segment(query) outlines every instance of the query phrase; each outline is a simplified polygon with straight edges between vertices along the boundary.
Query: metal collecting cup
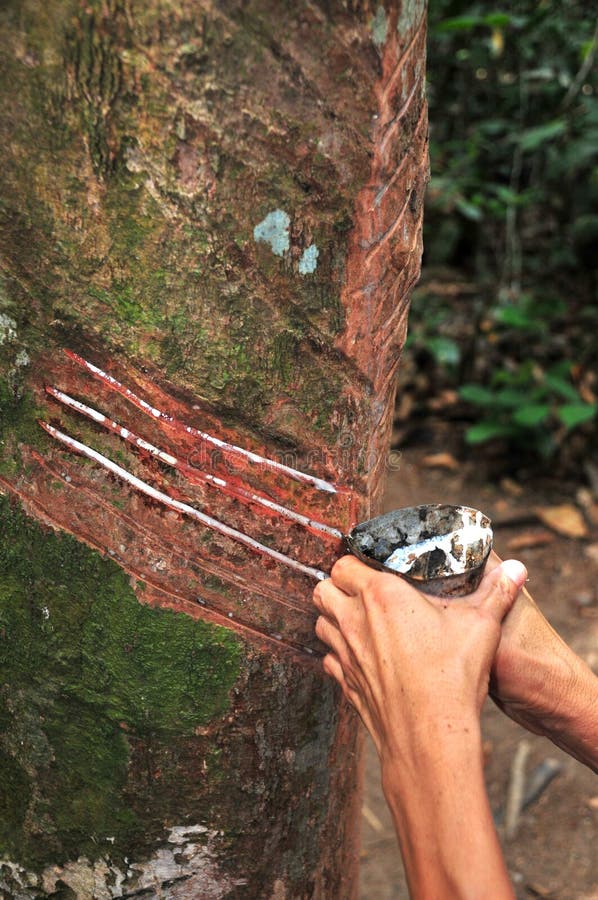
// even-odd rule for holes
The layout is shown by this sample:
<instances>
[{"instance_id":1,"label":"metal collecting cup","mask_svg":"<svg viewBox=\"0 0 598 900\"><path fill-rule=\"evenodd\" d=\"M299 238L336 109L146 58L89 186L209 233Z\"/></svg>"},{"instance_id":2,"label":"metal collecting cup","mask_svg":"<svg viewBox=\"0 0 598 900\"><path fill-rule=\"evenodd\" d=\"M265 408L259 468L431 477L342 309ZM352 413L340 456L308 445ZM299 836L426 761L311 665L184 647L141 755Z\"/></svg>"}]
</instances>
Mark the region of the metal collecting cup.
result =
<instances>
[{"instance_id":1,"label":"metal collecting cup","mask_svg":"<svg viewBox=\"0 0 598 900\"><path fill-rule=\"evenodd\" d=\"M447 598L463 596L475 591L481 580L494 541L490 519L480 511L469 507L438 504L427 504L394 510L357 525L345 539L348 551L373 568L399 575L425 593Z\"/></svg>"}]
</instances>

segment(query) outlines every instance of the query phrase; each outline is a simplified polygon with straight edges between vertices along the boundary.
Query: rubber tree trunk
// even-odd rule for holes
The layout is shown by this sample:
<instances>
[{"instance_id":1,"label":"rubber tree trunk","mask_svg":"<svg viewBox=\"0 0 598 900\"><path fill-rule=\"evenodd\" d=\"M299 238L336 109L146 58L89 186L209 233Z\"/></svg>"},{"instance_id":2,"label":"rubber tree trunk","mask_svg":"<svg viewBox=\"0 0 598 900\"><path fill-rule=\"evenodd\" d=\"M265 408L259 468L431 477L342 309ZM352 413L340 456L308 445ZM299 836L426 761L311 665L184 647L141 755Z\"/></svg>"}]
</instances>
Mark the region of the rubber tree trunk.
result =
<instances>
[{"instance_id":1,"label":"rubber tree trunk","mask_svg":"<svg viewBox=\"0 0 598 900\"><path fill-rule=\"evenodd\" d=\"M355 896L360 739L357 720L323 675L310 600L316 571L327 570L341 551L340 532L377 509L387 458L396 372L405 329L408 293L420 271L422 198L427 174L424 84L425 11L421 0L381 3L262 0L88 0L5 0L0 11L1 184L0 403L0 881L5 897L342 898Z\"/></svg>"}]
</instances>

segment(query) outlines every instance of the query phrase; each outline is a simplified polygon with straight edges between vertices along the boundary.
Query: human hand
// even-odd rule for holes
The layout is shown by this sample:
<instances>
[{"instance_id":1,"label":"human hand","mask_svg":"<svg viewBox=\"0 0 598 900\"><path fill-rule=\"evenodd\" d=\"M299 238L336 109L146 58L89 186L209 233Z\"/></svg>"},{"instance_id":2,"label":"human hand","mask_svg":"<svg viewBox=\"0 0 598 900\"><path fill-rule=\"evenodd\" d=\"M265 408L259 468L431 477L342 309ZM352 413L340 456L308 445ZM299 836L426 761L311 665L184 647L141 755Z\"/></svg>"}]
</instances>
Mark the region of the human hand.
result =
<instances>
[{"instance_id":1,"label":"human hand","mask_svg":"<svg viewBox=\"0 0 598 900\"><path fill-rule=\"evenodd\" d=\"M383 763L389 756L412 763L424 738L422 732L430 721L443 725L447 734L476 727L481 706L488 690L489 673L501 636L501 623L527 576L524 566L512 559L487 574L476 592L464 598L445 600L425 595L397 576L378 572L348 555L335 563L330 579L319 583L314 592L314 602L321 615L316 622L316 633L332 650L324 659L324 670L337 680L347 698L356 708L373 739Z\"/></svg>"},{"instance_id":2,"label":"human hand","mask_svg":"<svg viewBox=\"0 0 598 900\"><path fill-rule=\"evenodd\" d=\"M330 580L320 582L314 592L314 602L320 613L315 632L332 650L324 659L324 670L338 681L347 699L355 706L375 742L382 764L382 785L396 828L412 898L438 897L512 899L513 894L496 835L484 783L479 711L488 690L489 671L500 640L500 626L527 574L521 563L510 561L486 575L477 591L462 600L443 600L425 595L396 575L378 572L348 555L334 565Z\"/></svg>"}]
</instances>

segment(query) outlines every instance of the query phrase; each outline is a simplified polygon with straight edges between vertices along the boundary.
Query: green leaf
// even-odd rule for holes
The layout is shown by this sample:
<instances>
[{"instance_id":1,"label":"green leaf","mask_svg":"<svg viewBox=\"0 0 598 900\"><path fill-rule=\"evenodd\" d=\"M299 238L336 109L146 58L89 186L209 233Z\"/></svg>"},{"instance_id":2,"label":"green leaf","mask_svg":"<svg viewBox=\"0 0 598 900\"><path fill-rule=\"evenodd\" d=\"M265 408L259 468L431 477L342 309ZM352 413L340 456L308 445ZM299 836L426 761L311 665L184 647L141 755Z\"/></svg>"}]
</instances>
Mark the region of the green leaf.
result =
<instances>
[{"instance_id":1,"label":"green leaf","mask_svg":"<svg viewBox=\"0 0 598 900\"><path fill-rule=\"evenodd\" d=\"M598 409L598 404L576 403L562 405L556 412L560 420L569 430L579 425L589 421L595 416Z\"/></svg>"},{"instance_id":2,"label":"green leaf","mask_svg":"<svg viewBox=\"0 0 598 900\"><path fill-rule=\"evenodd\" d=\"M557 120L529 129L528 129L521 134L520 141L520 146L523 151L531 151L535 150L544 144L564 133L566 126L565 120Z\"/></svg>"},{"instance_id":3,"label":"green leaf","mask_svg":"<svg viewBox=\"0 0 598 900\"><path fill-rule=\"evenodd\" d=\"M464 217L472 221L479 221L484 217L480 207L463 199L456 200L456 207Z\"/></svg>"},{"instance_id":4,"label":"green leaf","mask_svg":"<svg viewBox=\"0 0 598 900\"><path fill-rule=\"evenodd\" d=\"M530 393L533 389L533 385L522 389L507 387L495 392L494 397L495 405L504 409L517 409L525 405L530 398Z\"/></svg>"},{"instance_id":5,"label":"green leaf","mask_svg":"<svg viewBox=\"0 0 598 900\"><path fill-rule=\"evenodd\" d=\"M501 118L490 118L484 121L480 121L477 126L478 130L481 134L490 135L494 136L494 135L503 133L511 128L512 124L507 119Z\"/></svg>"},{"instance_id":6,"label":"green leaf","mask_svg":"<svg viewBox=\"0 0 598 900\"><path fill-rule=\"evenodd\" d=\"M479 25L484 23L484 19L479 16L469 16L465 15L451 18L445 20L438 25L436 30L439 32L445 32L465 30L470 30Z\"/></svg>"},{"instance_id":7,"label":"green leaf","mask_svg":"<svg viewBox=\"0 0 598 900\"><path fill-rule=\"evenodd\" d=\"M513 413L513 421L518 425L525 427L534 427L540 424L548 415L550 411L549 405L545 404L530 404L522 406Z\"/></svg>"},{"instance_id":8,"label":"green leaf","mask_svg":"<svg viewBox=\"0 0 598 900\"><path fill-rule=\"evenodd\" d=\"M516 205L520 203L520 194L517 192L509 188L502 185L491 185L489 187L504 204L508 206L512 205Z\"/></svg>"},{"instance_id":9,"label":"green leaf","mask_svg":"<svg viewBox=\"0 0 598 900\"><path fill-rule=\"evenodd\" d=\"M459 363L460 357L460 348L456 341L443 336L428 337L427 343L427 347L434 357L440 364L447 365L455 365Z\"/></svg>"},{"instance_id":10,"label":"green leaf","mask_svg":"<svg viewBox=\"0 0 598 900\"><path fill-rule=\"evenodd\" d=\"M462 386L459 390L459 394L462 399L477 406L490 406L494 405L494 392L480 385L471 384Z\"/></svg>"},{"instance_id":11,"label":"green leaf","mask_svg":"<svg viewBox=\"0 0 598 900\"><path fill-rule=\"evenodd\" d=\"M506 425L490 421L486 422L482 422L469 428L464 436L468 444L478 444L498 438L511 436L513 433L513 427Z\"/></svg>"},{"instance_id":12,"label":"green leaf","mask_svg":"<svg viewBox=\"0 0 598 900\"><path fill-rule=\"evenodd\" d=\"M581 405L579 402L579 394L573 385L558 375L550 373L546 373L544 379L545 385L555 393L567 400L573 401L571 405Z\"/></svg>"},{"instance_id":13,"label":"green leaf","mask_svg":"<svg viewBox=\"0 0 598 900\"><path fill-rule=\"evenodd\" d=\"M509 25L511 21L511 16L506 13L497 12L495 13L491 13L486 15L483 20L485 24L491 27L503 28Z\"/></svg>"},{"instance_id":14,"label":"green leaf","mask_svg":"<svg viewBox=\"0 0 598 900\"><path fill-rule=\"evenodd\" d=\"M495 320L504 325L523 330L534 330L542 327L544 323L529 317L527 311L518 306L513 305L509 305L495 309L494 316Z\"/></svg>"}]
</instances>

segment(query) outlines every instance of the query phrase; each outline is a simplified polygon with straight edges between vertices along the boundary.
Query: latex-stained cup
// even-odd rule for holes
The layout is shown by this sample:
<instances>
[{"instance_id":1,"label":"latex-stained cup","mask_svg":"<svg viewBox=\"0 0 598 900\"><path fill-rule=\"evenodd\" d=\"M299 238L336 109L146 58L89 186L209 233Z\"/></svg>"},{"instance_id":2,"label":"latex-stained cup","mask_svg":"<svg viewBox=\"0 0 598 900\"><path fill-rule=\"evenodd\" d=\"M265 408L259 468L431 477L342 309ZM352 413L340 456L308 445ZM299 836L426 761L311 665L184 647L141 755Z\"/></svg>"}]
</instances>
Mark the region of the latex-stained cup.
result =
<instances>
[{"instance_id":1,"label":"latex-stained cup","mask_svg":"<svg viewBox=\"0 0 598 900\"><path fill-rule=\"evenodd\" d=\"M438 504L427 504L395 510L356 525L345 539L347 549L366 564L380 570L398 575L426 593L445 598L464 596L476 590L481 580L494 541L490 519L480 511L469 507ZM404 570L399 571L391 566L398 560Z\"/></svg>"}]
</instances>

